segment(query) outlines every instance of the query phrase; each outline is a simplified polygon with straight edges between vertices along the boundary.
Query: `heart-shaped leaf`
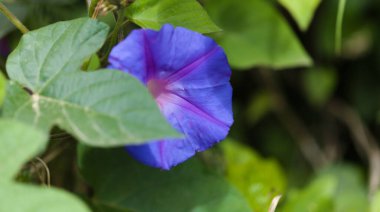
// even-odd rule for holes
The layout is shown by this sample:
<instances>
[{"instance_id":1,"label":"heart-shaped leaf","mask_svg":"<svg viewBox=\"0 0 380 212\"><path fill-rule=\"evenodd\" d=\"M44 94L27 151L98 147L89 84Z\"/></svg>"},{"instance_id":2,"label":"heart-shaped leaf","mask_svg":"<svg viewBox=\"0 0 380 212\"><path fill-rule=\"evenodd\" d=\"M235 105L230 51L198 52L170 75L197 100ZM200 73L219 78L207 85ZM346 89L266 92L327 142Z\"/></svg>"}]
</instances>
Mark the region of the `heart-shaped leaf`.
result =
<instances>
[{"instance_id":1,"label":"heart-shaped leaf","mask_svg":"<svg viewBox=\"0 0 380 212\"><path fill-rule=\"evenodd\" d=\"M119 71L104 70L87 73L80 71L80 67L84 60L89 57L101 47L107 35L108 27L104 24L94 20L84 18L75 20L57 23L40 29L24 35L18 47L9 57L7 64L7 71L10 78L30 90L31 96L14 82L10 82L7 99L4 104L4 111L5 115L33 124L46 131L51 129L54 124L67 131L81 141L93 146L116 146L142 143L155 139L178 136L177 132L171 128L159 111L157 106L152 97L147 90L138 80L127 74Z\"/></svg>"}]
</instances>

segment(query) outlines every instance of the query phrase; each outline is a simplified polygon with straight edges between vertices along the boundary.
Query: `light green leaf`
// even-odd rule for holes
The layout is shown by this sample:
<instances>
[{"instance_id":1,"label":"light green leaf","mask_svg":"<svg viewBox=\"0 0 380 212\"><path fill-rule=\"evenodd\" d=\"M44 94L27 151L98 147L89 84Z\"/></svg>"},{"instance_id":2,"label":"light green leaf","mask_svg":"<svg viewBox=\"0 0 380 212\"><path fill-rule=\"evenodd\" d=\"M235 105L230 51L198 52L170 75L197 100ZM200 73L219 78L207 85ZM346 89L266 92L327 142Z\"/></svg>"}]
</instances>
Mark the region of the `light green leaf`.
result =
<instances>
[{"instance_id":1,"label":"light green leaf","mask_svg":"<svg viewBox=\"0 0 380 212\"><path fill-rule=\"evenodd\" d=\"M9 77L36 93L40 93L53 80L63 73L78 72L84 60L90 56L102 46L106 38L108 31L108 26L103 23L85 18L56 23L28 33L23 36L17 48L12 52L7 61L6 66Z\"/></svg>"},{"instance_id":2,"label":"light green leaf","mask_svg":"<svg viewBox=\"0 0 380 212\"><path fill-rule=\"evenodd\" d=\"M286 212L302 212L307 211L312 212L316 212L333 211L334 206L333 205L333 197L338 184L337 179L330 175L325 175L315 180L302 191L298 191L294 190L289 193L287 201L283 211Z\"/></svg>"},{"instance_id":3,"label":"light green leaf","mask_svg":"<svg viewBox=\"0 0 380 212\"><path fill-rule=\"evenodd\" d=\"M150 211L161 212L193 211L244 212L250 211L249 207L242 196L220 176L213 173L202 165L198 160L194 159L182 164L170 171L164 171L142 165L134 161L129 157L124 149L95 149L81 146L79 150L79 166L83 175L89 184L92 185L95 191L95 201L121 209L128 209L132 211L146 212Z\"/></svg>"},{"instance_id":4,"label":"light green leaf","mask_svg":"<svg viewBox=\"0 0 380 212\"><path fill-rule=\"evenodd\" d=\"M43 151L47 143L47 135L22 123L12 120L8 120L0 119L0 177L0 182L10 181L16 175L23 165L25 163L39 153Z\"/></svg>"},{"instance_id":5,"label":"light green leaf","mask_svg":"<svg viewBox=\"0 0 380 212\"><path fill-rule=\"evenodd\" d=\"M84 60L100 48L106 37L108 28L105 24L85 18L54 24L24 35L16 50L10 56L7 62L7 70L10 78L31 90L32 96L15 83L11 81L8 91L8 95L4 104L4 114L9 117L15 118L34 125L48 132L54 123L83 142L95 146L119 146L127 144L136 144L146 142L150 140L178 136L177 132L173 130L163 117L152 97L144 86L136 79L125 73L118 71L105 70L85 73L79 70Z\"/></svg>"},{"instance_id":6,"label":"light green leaf","mask_svg":"<svg viewBox=\"0 0 380 212\"><path fill-rule=\"evenodd\" d=\"M328 168L321 173L321 176L328 175L333 175L336 179L338 183L338 187L335 191L334 198L334 209L337 211L347 212L366 211L369 209L368 204L366 187L364 175L359 168L354 166L345 164L337 165Z\"/></svg>"},{"instance_id":7,"label":"light green leaf","mask_svg":"<svg viewBox=\"0 0 380 212\"><path fill-rule=\"evenodd\" d=\"M153 0L139 0L130 5L127 10L127 17L132 21L140 26L144 28L160 29L162 25L167 23L171 24L175 26L181 26L202 33L208 33L215 32L221 30L211 20L206 12L199 3L195 0L159 0L161 1Z\"/></svg>"},{"instance_id":8,"label":"light green leaf","mask_svg":"<svg viewBox=\"0 0 380 212\"><path fill-rule=\"evenodd\" d=\"M311 58L307 54L296 36L279 12L275 10L271 2L264 0L242 0L238 2L231 0L205 0L205 6L210 15L224 31L214 37L224 48L232 66L239 69L247 69L253 67L261 66L276 69L280 69L301 66L310 66L312 62Z\"/></svg>"},{"instance_id":9,"label":"light green leaf","mask_svg":"<svg viewBox=\"0 0 380 212\"><path fill-rule=\"evenodd\" d=\"M303 31L307 30L308 27L314 15L315 11L319 5L321 1L322 0L278 0L291 14L296 21L299 26Z\"/></svg>"},{"instance_id":10,"label":"light green leaf","mask_svg":"<svg viewBox=\"0 0 380 212\"><path fill-rule=\"evenodd\" d=\"M14 184L0 184L0 211L25 212L65 212L69 211L76 212L88 212L90 211L87 206L75 197L64 191L58 189L52 188L44 188L32 185Z\"/></svg>"},{"instance_id":11,"label":"light green leaf","mask_svg":"<svg viewBox=\"0 0 380 212\"><path fill-rule=\"evenodd\" d=\"M301 212L305 211L316 212L332 211L345 212L368 211L368 205L364 182L362 174L356 167L342 164L344 165L336 165L328 168L322 171L302 190L292 190L288 196L288 200L284 206L284 212Z\"/></svg>"},{"instance_id":12,"label":"light green leaf","mask_svg":"<svg viewBox=\"0 0 380 212\"><path fill-rule=\"evenodd\" d=\"M227 140L222 142L221 145L227 165L227 179L241 191L249 202L253 211L268 211L272 199L277 195L284 194L286 185L286 179L283 171L277 162L271 159L263 159L256 153L247 147L234 141Z\"/></svg>"},{"instance_id":13,"label":"light green leaf","mask_svg":"<svg viewBox=\"0 0 380 212\"><path fill-rule=\"evenodd\" d=\"M380 191L377 191L371 201L370 208L370 212L376 212L380 211Z\"/></svg>"},{"instance_id":14,"label":"light green leaf","mask_svg":"<svg viewBox=\"0 0 380 212\"><path fill-rule=\"evenodd\" d=\"M2 72L1 71L0 69L0 107L2 106L6 92L6 89L7 81Z\"/></svg>"}]
</instances>

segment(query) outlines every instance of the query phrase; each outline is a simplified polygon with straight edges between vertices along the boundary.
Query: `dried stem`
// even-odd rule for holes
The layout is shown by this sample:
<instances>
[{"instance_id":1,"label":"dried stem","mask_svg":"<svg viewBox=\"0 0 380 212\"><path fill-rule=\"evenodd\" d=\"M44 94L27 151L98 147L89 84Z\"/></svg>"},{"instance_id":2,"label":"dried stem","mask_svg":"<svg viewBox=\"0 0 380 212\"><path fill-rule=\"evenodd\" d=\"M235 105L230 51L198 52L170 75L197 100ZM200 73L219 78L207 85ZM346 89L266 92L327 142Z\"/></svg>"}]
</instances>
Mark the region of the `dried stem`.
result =
<instances>
[{"instance_id":1,"label":"dried stem","mask_svg":"<svg viewBox=\"0 0 380 212\"><path fill-rule=\"evenodd\" d=\"M36 156L36 160L37 160L42 164L45 169L46 173L46 184L49 188L51 186L51 182L50 171L46 163L41 158L37 157Z\"/></svg>"},{"instance_id":2,"label":"dried stem","mask_svg":"<svg viewBox=\"0 0 380 212\"><path fill-rule=\"evenodd\" d=\"M13 25L17 27L23 34L27 33L29 31L15 15L2 3L0 1L0 12L5 15Z\"/></svg>"},{"instance_id":3,"label":"dried stem","mask_svg":"<svg viewBox=\"0 0 380 212\"><path fill-rule=\"evenodd\" d=\"M302 153L314 169L317 169L327 164L327 159L324 153L320 148L316 140L305 126L303 122L290 107L287 102L277 85L273 74L271 70L262 70L261 73L264 82L267 88L271 95L274 111L281 122L286 127L290 134L299 146Z\"/></svg>"},{"instance_id":4,"label":"dried stem","mask_svg":"<svg viewBox=\"0 0 380 212\"><path fill-rule=\"evenodd\" d=\"M271 202L270 206L268 210L268 212L275 212L278 204L282 196L283 195L278 195L274 197Z\"/></svg>"},{"instance_id":5,"label":"dried stem","mask_svg":"<svg viewBox=\"0 0 380 212\"><path fill-rule=\"evenodd\" d=\"M330 103L328 108L330 112L334 115L349 128L351 133L354 140L354 143L357 147L359 151L363 151L367 158L369 165L369 196L372 197L379 187L380 183L380 149L374 136L370 132L354 109L353 109L348 105L338 101L333 101L335 102Z\"/></svg>"}]
</instances>

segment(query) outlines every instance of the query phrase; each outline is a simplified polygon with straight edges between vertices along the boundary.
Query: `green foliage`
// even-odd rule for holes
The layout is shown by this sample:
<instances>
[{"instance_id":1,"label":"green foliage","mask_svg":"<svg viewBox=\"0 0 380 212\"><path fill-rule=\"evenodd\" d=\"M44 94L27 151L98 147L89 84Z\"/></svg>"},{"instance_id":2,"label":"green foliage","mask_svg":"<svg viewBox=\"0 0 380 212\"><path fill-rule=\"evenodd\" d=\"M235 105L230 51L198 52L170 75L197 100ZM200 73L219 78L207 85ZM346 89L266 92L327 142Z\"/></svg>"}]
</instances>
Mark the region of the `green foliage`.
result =
<instances>
[{"instance_id":1,"label":"green foliage","mask_svg":"<svg viewBox=\"0 0 380 212\"><path fill-rule=\"evenodd\" d=\"M247 110L247 117L248 121L252 124L255 124L261 119L269 112L271 111L272 107L272 103L270 95L268 92L260 92L251 98L249 105L249 106Z\"/></svg>"},{"instance_id":2,"label":"green foliage","mask_svg":"<svg viewBox=\"0 0 380 212\"><path fill-rule=\"evenodd\" d=\"M231 141L224 141L221 145L225 158L227 166L227 179L239 189L249 201L251 208L255 211L268 211L268 209L272 199L277 195L285 193L286 179L283 171L275 160L262 158L256 153L244 145Z\"/></svg>"},{"instance_id":3,"label":"green foliage","mask_svg":"<svg viewBox=\"0 0 380 212\"><path fill-rule=\"evenodd\" d=\"M279 1L291 14L296 21L299 26L303 31L307 30L308 27L313 17L315 11L319 5L321 1L322 0L279 0Z\"/></svg>"},{"instance_id":4,"label":"green foliage","mask_svg":"<svg viewBox=\"0 0 380 212\"><path fill-rule=\"evenodd\" d=\"M318 178L308 185L304 190L300 191L293 191L289 193L288 200L284 208L283 212L301 212L305 211L312 212L316 212L331 211L333 207L333 203L332 200L334 195L334 191L337 187L337 183L336 179L332 176L327 175Z\"/></svg>"},{"instance_id":5,"label":"green foliage","mask_svg":"<svg viewBox=\"0 0 380 212\"><path fill-rule=\"evenodd\" d=\"M205 6L210 15L223 30L223 32L215 36L217 40L224 48L232 66L239 69L247 69L251 67L262 66L277 69L288 68L298 66L308 66L312 64L312 61L298 40L298 39L284 19L275 9L271 3L265 0L243 0L238 2L231 0L205 0Z\"/></svg>"},{"instance_id":6,"label":"green foliage","mask_svg":"<svg viewBox=\"0 0 380 212\"><path fill-rule=\"evenodd\" d=\"M159 170L141 165L129 158L129 157L124 149L96 149L82 146L79 150L79 165L82 173L85 178L95 189L95 201L104 205L113 206L117 209L124 210L128 209L141 212L148 211L164 212L187 211L198 211L239 212L250 211L249 207L240 194L232 187L220 176L212 172L205 167L198 160L193 159L175 168L169 172Z\"/></svg>"},{"instance_id":7,"label":"green foliage","mask_svg":"<svg viewBox=\"0 0 380 212\"><path fill-rule=\"evenodd\" d=\"M379 191L377 192L376 193L373 198L370 205L370 212L376 212L380 211L380 193Z\"/></svg>"},{"instance_id":8,"label":"green foliage","mask_svg":"<svg viewBox=\"0 0 380 212\"><path fill-rule=\"evenodd\" d=\"M61 190L53 188L42 188L37 186L31 185L26 185L11 183L7 183L5 184L0 184L0 211L25 212L65 212L69 211L76 212L88 212L90 211L87 206L78 199L71 195Z\"/></svg>"},{"instance_id":9,"label":"green foliage","mask_svg":"<svg viewBox=\"0 0 380 212\"><path fill-rule=\"evenodd\" d=\"M181 26L202 33L209 33L219 31L221 30L212 22L207 14L200 4L195 0L159 0L161 1L153 0L138 0L130 6L127 10L127 17L132 21L140 26L144 28L160 29L163 24L169 23L175 26Z\"/></svg>"},{"instance_id":10,"label":"green foliage","mask_svg":"<svg viewBox=\"0 0 380 212\"><path fill-rule=\"evenodd\" d=\"M78 19L72 21L62 22L45 27L25 35L16 49L10 56L7 62L7 71L11 79L30 89L33 94L30 95L15 83L10 83L8 96L5 103L5 115L37 126L47 131L55 124L73 135L81 141L93 146L116 146L140 143L164 137L177 136L177 133L173 130L162 116L147 89L134 78L122 72L106 70L87 73L81 72L79 68L85 59L99 49L105 39L108 28L105 24L88 19Z\"/></svg>"},{"instance_id":11,"label":"green foliage","mask_svg":"<svg viewBox=\"0 0 380 212\"><path fill-rule=\"evenodd\" d=\"M0 106L2 106L6 92L6 89L7 81L6 79L0 70Z\"/></svg>"},{"instance_id":12,"label":"green foliage","mask_svg":"<svg viewBox=\"0 0 380 212\"><path fill-rule=\"evenodd\" d=\"M10 181L11 179L15 177L18 172L25 163L36 155L40 153L44 150L47 143L47 136L43 133L24 124L11 120L0 119L0 162L1 160L0 169L0 176L1 174L0 182Z\"/></svg>"},{"instance_id":13,"label":"green foliage","mask_svg":"<svg viewBox=\"0 0 380 212\"><path fill-rule=\"evenodd\" d=\"M329 99L335 88L337 84L337 76L335 71L327 68L313 68L305 71L304 76L304 84L306 95L309 101L314 105L320 106L325 103Z\"/></svg>"},{"instance_id":14,"label":"green foliage","mask_svg":"<svg viewBox=\"0 0 380 212\"><path fill-rule=\"evenodd\" d=\"M338 165L329 168L323 171L305 188L301 190L294 190L289 193L287 202L284 207L284 211L295 212L309 211L312 212L334 211L339 212L345 212L368 211L368 205L366 197L366 193L362 176L360 171L355 167L347 165Z\"/></svg>"},{"instance_id":15,"label":"green foliage","mask_svg":"<svg viewBox=\"0 0 380 212\"><path fill-rule=\"evenodd\" d=\"M40 131L22 123L11 120L0 119L0 158L1 162L0 167L0 211L25 212L23 211L38 212L55 212L66 211L85 212L89 211L86 206L73 196L63 191L52 188L41 188L36 186L13 183L12 180L25 163L33 157L40 153L44 150L47 143L47 136Z\"/></svg>"}]
</instances>

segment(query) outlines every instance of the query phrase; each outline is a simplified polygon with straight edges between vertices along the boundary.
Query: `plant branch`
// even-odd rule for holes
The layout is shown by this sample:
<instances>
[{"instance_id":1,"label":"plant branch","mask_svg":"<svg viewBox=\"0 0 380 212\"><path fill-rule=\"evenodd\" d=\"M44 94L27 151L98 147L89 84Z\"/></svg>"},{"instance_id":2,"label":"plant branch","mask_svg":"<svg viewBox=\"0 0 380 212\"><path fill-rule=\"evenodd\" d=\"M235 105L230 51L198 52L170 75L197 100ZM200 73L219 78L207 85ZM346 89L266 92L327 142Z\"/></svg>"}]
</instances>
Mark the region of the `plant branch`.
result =
<instances>
[{"instance_id":1,"label":"plant branch","mask_svg":"<svg viewBox=\"0 0 380 212\"><path fill-rule=\"evenodd\" d=\"M4 4L0 2L0 12L6 16L4 17L7 17L11 23L15 26L24 34L28 32L30 32L29 31L25 25L23 25L21 21L7 8Z\"/></svg>"},{"instance_id":2,"label":"plant branch","mask_svg":"<svg viewBox=\"0 0 380 212\"><path fill-rule=\"evenodd\" d=\"M354 109L353 109L348 105L342 102L336 101L330 103L328 109L338 119L346 125L349 129L351 133L354 140L354 144L358 147L358 149L364 152L367 157L369 165L369 196L372 197L375 193L379 187L380 183L380 149L374 136L370 132Z\"/></svg>"},{"instance_id":3,"label":"plant branch","mask_svg":"<svg viewBox=\"0 0 380 212\"><path fill-rule=\"evenodd\" d=\"M327 159L324 153L320 148L316 140L305 126L305 125L302 121L290 107L287 102L275 81L271 70L262 70L261 73L264 83L271 95L273 107L274 111L279 119L290 134L297 143L302 153L314 169L317 169L327 164Z\"/></svg>"},{"instance_id":4,"label":"plant branch","mask_svg":"<svg viewBox=\"0 0 380 212\"><path fill-rule=\"evenodd\" d=\"M335 36L335 51L337 55L340 55L341 53L342 37L342 33L343 21L344 13L346 2L346 0L339 0L338 10L337 15L336 21Z\"/></svg>"}]
</instances>

